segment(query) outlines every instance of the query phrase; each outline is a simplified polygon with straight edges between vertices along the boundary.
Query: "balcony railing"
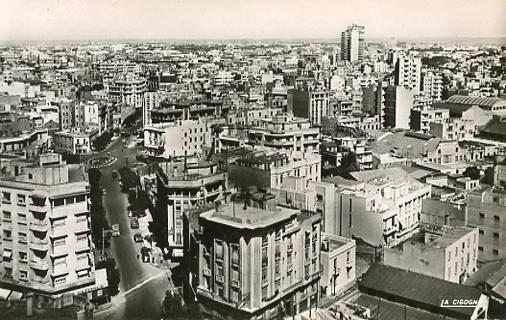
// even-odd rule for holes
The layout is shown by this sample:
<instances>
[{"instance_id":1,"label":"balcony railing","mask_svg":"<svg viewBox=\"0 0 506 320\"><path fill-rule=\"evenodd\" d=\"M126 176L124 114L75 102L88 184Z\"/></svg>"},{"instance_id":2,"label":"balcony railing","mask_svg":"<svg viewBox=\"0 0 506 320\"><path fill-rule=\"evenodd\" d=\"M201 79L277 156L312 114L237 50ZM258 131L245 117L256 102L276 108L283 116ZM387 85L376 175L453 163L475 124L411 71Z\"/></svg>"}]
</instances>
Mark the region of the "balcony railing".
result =
<instances>
[{"instance_id":1,"label":"balcony railing","mask_svg":"<svg viewBox=\"0 0 506 320\"><path fill-rule=\"evenodd\" d=\"M35 238L32 238L30 241L30 248L33 250L43 251L47 251L49 248L49 244L48 240L39 239Z\"/></svg>"},{"instance_id":2,"label":"balcony railing","mask_svg":"<svg viewBox=\"0 0 506 320\"><path fill-rule=\"evenodd\" d=\"M223 283L224 281L224 276L222 275L216 275L216 281L219 282Z\"/></svg>"},{"instance_id":3,"label":"balcony railing","mask_svg":"<svg viewBox=\"0 0 506 320\"><path fill-rule=\"evenodd\" d=\"M42 222L30 222L30 230L42 232L47 232L49 229L48 223Z\"/></svg>"},{"instance_id":4,"label":"balcony railing","mask_svg":"<svg viewBox=\"0 0 506 320\"><path fill-rule=\"evenodd\" d=\"M39 270L47 270L49 269L49 265L48 261L44 260L31 260L30 263L31 268Z\"/></svg>"}]
</instances>

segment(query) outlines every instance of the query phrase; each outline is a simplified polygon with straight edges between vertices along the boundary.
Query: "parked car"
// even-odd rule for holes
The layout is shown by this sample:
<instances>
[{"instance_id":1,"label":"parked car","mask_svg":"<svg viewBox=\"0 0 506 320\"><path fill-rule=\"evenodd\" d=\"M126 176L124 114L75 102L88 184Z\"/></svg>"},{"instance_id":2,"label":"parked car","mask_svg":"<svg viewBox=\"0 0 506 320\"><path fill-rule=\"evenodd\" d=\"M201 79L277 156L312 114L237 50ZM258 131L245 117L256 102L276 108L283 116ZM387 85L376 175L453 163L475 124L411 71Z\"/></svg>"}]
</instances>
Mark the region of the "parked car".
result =
<instances>
[{"instance_id":1,"label":"parked car","mask_svg":"<svg viewBox=\"0 0 506 320\"><path fill-rule=\"evenodd\" d=\"M143 239L141 234L140 233L136 233L133 237L134 241L140 243L138 242L143 242Z\"/></svg>"},{"instance_id":2,"label":"parked car","mask_svg":"<svg viewBox=\"0 0 506 320\"><path fill-rule=\"evenodd\" d=\"M131 223L130 224L132 229L140 228L139 227L139 223L138 219L134 217L131 221Z\"/></svg>"},{"instance_id":3,"label":"parked car","mask_svg":"<svg viewBox=\"0 0 506 320\"><path fill-rule=\"evenodd\" d=\"M112 226L113 236L116 237L120 236L120 233L119 224L113 224Z\"/></svg>"}]
</instances>

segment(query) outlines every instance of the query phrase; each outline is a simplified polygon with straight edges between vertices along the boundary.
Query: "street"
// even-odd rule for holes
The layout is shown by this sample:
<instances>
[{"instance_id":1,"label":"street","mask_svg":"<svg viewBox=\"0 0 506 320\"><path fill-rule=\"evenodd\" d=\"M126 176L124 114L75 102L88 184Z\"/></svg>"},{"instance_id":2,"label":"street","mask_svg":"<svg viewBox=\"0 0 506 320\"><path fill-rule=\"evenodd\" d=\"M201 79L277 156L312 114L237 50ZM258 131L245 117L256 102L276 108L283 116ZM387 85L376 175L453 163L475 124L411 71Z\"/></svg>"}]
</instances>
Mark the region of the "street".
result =
<instances>
[{"instance_id":1,"label":"street","mask_svg":"<svg viewBox=\"0 0 506 320\"><path fill-rule=\"evenodd\" d=\"M101 186L107 190L103 203L107 213L107 217L110 225L119 224L121 235L112 239L111 245L113 254L119 267L121 279L120 284L120 293L113 300L113 310L107 310L97 315L96 319L159 319L161 303L164 297L165 291L169 288L168 271L158 269L137 259L138 249L133 240L133 235L131 231L127 211L128 202L126 195L121 192L117 179L112 178L112 171L118 169L126 164L127 158L130 165L135 162L136 149L130 149L122 150L123 143L114 143L108 151L119 160L107 168L102 169Z\"/></svg>"}]
</instances>

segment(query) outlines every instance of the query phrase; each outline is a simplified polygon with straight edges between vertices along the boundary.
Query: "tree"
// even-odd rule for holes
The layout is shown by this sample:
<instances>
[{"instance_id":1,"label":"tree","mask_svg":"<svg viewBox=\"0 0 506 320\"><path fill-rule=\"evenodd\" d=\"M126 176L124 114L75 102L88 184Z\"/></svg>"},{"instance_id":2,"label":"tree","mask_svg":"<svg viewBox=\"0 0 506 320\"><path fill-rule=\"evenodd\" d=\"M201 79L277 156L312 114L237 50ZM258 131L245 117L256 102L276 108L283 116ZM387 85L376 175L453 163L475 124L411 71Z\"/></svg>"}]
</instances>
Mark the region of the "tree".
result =
<instances>
[{"instance_id":1,"label":"tree","mask_svg":"<svg viewBox=\"0 0 506 320\"><path fill-rule=\"evenodd\" d=\"M469 177L472 179L480 179L481 174L480 169L474 166L472 167L467 167L463 173L463 174L465 177Z\"/></svg>"},{"instance_id":2,"label":"tree","mask_svg":"<svg viewBox=\"0 0 506 320\"><path fill-rule=\"evenodd\" d=\"M359 171L359 166L358 166L356 154L354 152L350 152L346 154L345 154L341 160L341 163L340 168L346 172L348 173L351 172L355 171Z\"/></svg>"},{"instance_id":3,"label":"tree","mask_svg":"<svg viewBox=\"0 0 506 320\"><path fill-rule=\"evenodd\" d=\"M107 276L109 287L108 286L110 296L113 296L119 293L120 274L118 268L116 268L116 262L114 258L108 258L110 259L98 261L95 269L101 269L105 268L107 273Z\"/></svg>"},{"instance_id":4,"label":"tree","mask_svg":"<svg viewBox=\"0 0 506 320\"><path fill-rule=\"evenodd\" d=\"M182 299L171 290L166 292L164 299L162 303L162 316L161 314L162 319L169 319L177 317L181 317L185 315L185 311Z\"/></svg>"}]
</instances>

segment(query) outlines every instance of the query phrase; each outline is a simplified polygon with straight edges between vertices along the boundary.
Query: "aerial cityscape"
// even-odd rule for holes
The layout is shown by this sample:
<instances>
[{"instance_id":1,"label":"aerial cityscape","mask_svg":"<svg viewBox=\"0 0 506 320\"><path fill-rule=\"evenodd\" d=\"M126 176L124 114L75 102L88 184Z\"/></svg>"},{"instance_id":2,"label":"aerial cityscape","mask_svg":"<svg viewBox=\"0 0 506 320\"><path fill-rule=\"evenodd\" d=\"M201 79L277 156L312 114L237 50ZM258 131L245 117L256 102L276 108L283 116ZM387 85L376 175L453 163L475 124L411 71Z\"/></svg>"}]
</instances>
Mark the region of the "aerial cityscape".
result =
<instances>
[{"instance_id":1,"label":"aerial cityscape","mask_svg":"<svg viewBox=\"0 0 506 320\"><path fill-rule=\"evenodd\" d=\"M1 1L0 20L0 319L103 320L191 319L288 320L373 320L506 319L506 18L506 1L314 0L310 1L157 1L79 1Z\"/></svg>"}]
</instances>

